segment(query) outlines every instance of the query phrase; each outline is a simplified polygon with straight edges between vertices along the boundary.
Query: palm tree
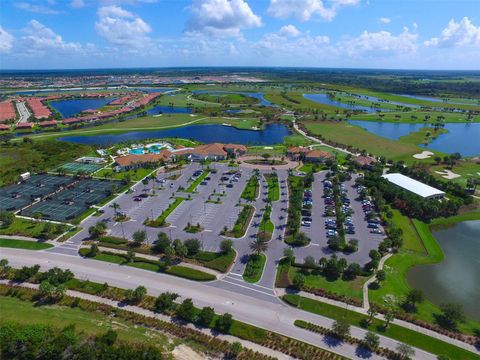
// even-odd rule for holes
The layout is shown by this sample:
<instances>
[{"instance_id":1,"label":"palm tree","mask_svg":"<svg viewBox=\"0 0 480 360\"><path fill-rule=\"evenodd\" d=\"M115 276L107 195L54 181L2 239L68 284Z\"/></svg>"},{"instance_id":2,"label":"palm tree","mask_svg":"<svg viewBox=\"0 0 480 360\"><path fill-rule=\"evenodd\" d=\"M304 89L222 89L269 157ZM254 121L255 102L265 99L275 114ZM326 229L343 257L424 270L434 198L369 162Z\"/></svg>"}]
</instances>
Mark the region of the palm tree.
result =
<instances>
[{"instance_id":1,"label":"palm tree","mask_svg":"<svg viewBox=\"0 0 480 360\"><path fill-rule=\"evenodd\" d=\"M263 252L264 252L268 249L268 245L263 238L257 238L252 242L250 244L250 248L255 254L259 255Z\"/></svg>"},{"instance_id":2,"label":"palm tree","mask_svg":"<svg viewBox=\"0 0 480 360\"><path fill-rule=\"evenodd\" d=\"M116 218L118 215L118 210L120 210L120 205L118 203L114 202L111 206L114 210Z\"/></svg>"}]
</instances>

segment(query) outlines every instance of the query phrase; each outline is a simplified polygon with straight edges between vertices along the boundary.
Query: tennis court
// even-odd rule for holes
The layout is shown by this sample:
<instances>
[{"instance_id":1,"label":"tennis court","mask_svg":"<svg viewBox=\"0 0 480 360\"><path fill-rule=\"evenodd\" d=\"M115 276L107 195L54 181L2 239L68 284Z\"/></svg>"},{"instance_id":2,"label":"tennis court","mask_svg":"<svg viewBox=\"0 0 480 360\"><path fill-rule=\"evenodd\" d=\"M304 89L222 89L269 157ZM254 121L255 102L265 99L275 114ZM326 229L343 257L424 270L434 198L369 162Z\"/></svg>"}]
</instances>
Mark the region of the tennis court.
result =
<instances>
[{"instance_id":1,"label":"tennis court","mask_svg":"<svg viewBox=\"0 0 480 360\"><path fill-rule=\"evenodd\" d=\"M44 174L38 174L31 177L23 183L8 186L0 189L0 211L4 210L13 211L17 210L35 201L36 199L44 197L56 191L63 186L70 184L74 181L74 177L64 176L59 176Z\"/></svg>"},{"instance_id":2,"label":"tennis court","mask_svg":"<svg viewBox=\"0 0 480 360\"><path fill-rule=\"evenodd\" d=\"M91 206L99 203L111 194L112 185L121 186L121 183L117 181L105 180L82 179L72 186L68 187L40 202L22 211L23 215L32 217L36 214L41 214L43 218L60 221L65 221L70 220L79 216L90 208Z\"/></svg>"},{"instance_id":3,"label":"tennis court","mask_svg":"<svg viewBox=\"0 0 480 360\"><path fill-rule=\"evenodd\" d=\"M53 171L57 172L61 172L61 171L72 174L84 173L85 174L90 174L94 172L103 167L103 165L94 164L86 163L72 162L68 162L58 167Z\"/></svg>"}]
</instances>

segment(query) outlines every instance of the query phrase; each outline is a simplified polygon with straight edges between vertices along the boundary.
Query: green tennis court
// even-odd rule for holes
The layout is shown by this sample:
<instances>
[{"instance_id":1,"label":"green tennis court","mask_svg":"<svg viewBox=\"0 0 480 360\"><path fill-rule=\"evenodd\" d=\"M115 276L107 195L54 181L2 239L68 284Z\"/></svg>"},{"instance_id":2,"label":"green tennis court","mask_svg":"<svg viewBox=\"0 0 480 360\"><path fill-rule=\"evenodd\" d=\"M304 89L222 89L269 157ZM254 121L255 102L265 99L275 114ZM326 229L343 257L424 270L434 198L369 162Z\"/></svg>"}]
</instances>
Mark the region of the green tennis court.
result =
<instances>
[{"instance_id":1,"label":"green tennis court","mask_svg":"<svg viewBox=\"0 0 480 360\"><path fill-rule=\"evenodd\" d=\"M53 171L58 172L62 172L62 171L67 173L74 174L82 173L89 174L94 172L98 170L104 166L102 165L85 163L73 162L68 162L58 167Z\"/></svg>"}]
</instances>

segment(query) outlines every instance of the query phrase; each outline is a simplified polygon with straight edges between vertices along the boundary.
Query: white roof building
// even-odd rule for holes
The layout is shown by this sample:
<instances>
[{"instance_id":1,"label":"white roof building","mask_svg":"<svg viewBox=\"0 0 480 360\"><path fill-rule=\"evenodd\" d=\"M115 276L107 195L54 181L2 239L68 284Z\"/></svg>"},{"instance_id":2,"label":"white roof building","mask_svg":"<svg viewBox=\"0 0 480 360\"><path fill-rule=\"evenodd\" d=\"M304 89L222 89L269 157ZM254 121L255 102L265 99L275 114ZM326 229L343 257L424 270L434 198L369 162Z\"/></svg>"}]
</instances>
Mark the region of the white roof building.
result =
<instances>
[{"instance_id":1,"label":"white roof building","mask_svg":"<svg viewBox=\"0 0 480 360\"><path fill-rule=\"evenodd\" d=\"M445 193L442 191L399 173L391 173L381 176L390 182L421 197L427 199L440 199L444 197Z\"/></svg>"}]
</instances>

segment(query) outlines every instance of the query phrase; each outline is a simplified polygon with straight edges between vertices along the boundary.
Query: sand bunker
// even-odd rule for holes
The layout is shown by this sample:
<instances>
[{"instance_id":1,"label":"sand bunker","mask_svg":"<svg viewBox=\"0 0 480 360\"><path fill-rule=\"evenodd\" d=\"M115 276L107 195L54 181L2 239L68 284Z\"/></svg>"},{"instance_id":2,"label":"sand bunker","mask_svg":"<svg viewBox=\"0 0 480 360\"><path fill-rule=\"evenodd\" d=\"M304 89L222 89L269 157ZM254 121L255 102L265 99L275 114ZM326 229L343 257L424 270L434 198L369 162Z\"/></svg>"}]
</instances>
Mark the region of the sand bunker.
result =
<instances>
[{"instance_id":1,"label":"sand bunker","mask_svg":"<svg viewBox=\"0 0 480 360\"><path fill-rule=\"evenodd\" d=\"M421 153L413 155L414 158L419 159L426 159L432 156L433 155L435 154L429 151L424 151Z\"/></svg>"},{"instance_id":2,"label":"sand bunker","mask_svg":"<svg viewBox=\"0 0 480 360\"><path fill-rule=\"evenodd\" d=\"M443 176L442 177L449 180L454 179L460 177L462 176L453 172L449 170L444 170L442 171L435 171L435 173L436 173Z\"/></svg>"}]
</instances>

